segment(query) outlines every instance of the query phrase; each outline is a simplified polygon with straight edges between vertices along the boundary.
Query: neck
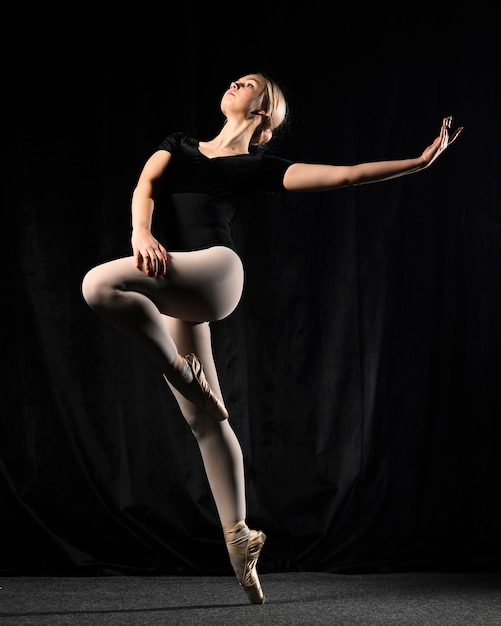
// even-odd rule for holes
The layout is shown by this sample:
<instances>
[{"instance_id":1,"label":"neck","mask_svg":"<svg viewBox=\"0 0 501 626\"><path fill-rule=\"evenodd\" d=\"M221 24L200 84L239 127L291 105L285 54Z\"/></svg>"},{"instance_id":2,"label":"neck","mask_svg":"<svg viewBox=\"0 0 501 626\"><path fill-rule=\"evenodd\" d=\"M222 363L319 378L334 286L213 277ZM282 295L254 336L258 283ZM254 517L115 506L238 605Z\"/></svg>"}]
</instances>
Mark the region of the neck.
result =
<instances>
[{"instance_id":1,"label":"neck","mask_svg":"<svg viewBox=\"0 0 501 626\"><path fill-rule=\"evenodd\" d=\"M244 120L237 122L228 119L218 134L211 140L205 143L209 144L215 149L223 152L239 154L244 153L248 153L250 143L256 127L254 120Z\"/></svg>"}]
</instances>

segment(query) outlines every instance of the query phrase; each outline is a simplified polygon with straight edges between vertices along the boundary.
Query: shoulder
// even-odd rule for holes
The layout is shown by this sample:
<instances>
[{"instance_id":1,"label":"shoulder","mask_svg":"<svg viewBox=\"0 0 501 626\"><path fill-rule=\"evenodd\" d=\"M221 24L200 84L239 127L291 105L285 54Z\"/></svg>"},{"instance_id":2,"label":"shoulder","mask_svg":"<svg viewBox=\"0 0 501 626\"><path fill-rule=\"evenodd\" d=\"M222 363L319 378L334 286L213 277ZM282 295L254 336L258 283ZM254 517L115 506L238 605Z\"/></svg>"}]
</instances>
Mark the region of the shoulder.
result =
<instances>
[{"instance_id":1,"label":"shoulder","mask_svg":"<svg viewBox=\"0 0 501 626\"><path fill-rule=\"evenodd\" d=\"M252 154L249 158L249 172L253 171L254 181L257 190L269 192L274 191L279 191L283 189L283 182L284 176L288 168L292 165L292 161L265 151L259 151ZM253 165L250 164L253 161Z\"/></svg>"},{"instance_id":2,"label":"shoulder","mask_svg":"<svg viewBox=\"0 0 501 626\"><path fill-rule=\"evenodd\" d=\"M161 143L157 146L157 150L165 150L169 152L173 153L178 150L184 146L192 147L198 145L198 141L183 131L174 131L165 137Z\"/></svg>"},{"instance_id":3,"label":"shoulder","mask_svg":"<svg viewBox=\"0 0 501 626\"><path fill-rule=\"evenodd\" d=\"M276 173L283 176L288 168L293 164L293 161L283 157L264 152L260 154L260 159L262 163L262 168L264 172Z\"/></svg>"}]
</instances>

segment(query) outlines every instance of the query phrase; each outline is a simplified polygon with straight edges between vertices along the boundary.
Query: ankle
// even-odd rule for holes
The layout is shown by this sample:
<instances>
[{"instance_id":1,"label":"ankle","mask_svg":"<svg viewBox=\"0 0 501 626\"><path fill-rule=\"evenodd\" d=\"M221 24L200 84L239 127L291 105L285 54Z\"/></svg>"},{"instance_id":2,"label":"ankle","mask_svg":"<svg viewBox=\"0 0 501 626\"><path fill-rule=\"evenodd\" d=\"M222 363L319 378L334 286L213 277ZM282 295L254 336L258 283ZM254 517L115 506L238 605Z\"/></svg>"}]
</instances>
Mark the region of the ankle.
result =
<instances>
[{"instance_id":1,"label":"ankle","mask_svg":"<svg viewBox=\"0 0 501 626\"><path fill-rule=\"evenodd\" d=\"M223 527L223 532L226 543L229 549L231 546L237 546L241 545L246 542L247 538L249 534L249 529L244 520L240 520L236 522Z\"/></svg>"},{"instance_id":2,"label":"ankle","mask_svg":"<svg viewBox=\"0 0 501 626\"><path fill-rule=\"evenodd\" d=\"M164 372L164 378L177 389L182 390L193 381L193 377L191 369L187 361L179 354L177 354L174 360L170 365L169 369Z\"/></svg>"},{"instance_id":3,"label":"ankle","mask_svg":"<svg viewBox=\"0 0 501 626\"><path fill-rule=\"evenodd\" d=\"M171 365L173 372L184 382L189 383L193 380L193 376L192 371L186 359L178 353L175 358Z\"/></svg>"}]
</instances>

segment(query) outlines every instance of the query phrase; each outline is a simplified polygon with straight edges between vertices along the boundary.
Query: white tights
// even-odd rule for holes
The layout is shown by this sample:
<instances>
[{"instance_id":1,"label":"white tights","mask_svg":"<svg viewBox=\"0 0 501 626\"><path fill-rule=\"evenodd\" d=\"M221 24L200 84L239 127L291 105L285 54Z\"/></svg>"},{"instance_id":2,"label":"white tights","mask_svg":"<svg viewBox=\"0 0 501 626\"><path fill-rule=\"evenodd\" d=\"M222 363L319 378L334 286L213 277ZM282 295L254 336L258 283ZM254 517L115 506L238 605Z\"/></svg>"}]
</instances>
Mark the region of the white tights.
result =
<instances>
[{"instance_id":1,"label":"white tights","mask_svg":"<svg viewBox=\"0 0 501 626\"><path fill-rule=\"evenodd\" d=\"M209 322L223 319L234 310L241 298L244 278L242 263L237 254L229 248L217 246L205 250L169 253L167 276L157 278L149 277L135 267L134 257L130 256L105 263L90 270L83 279L82 292L86 301L93 310L120 330L137 340L152 357L168 380L177 355L195 353L202 362L207 380L215 393L222 399L221 391L213 356ZM198 443L206 472L222 526L226 526L246 517L246 508L243 459L241 447L228 420L217 421L209 417L168 383Z\"/></svg>"}]
</instances>

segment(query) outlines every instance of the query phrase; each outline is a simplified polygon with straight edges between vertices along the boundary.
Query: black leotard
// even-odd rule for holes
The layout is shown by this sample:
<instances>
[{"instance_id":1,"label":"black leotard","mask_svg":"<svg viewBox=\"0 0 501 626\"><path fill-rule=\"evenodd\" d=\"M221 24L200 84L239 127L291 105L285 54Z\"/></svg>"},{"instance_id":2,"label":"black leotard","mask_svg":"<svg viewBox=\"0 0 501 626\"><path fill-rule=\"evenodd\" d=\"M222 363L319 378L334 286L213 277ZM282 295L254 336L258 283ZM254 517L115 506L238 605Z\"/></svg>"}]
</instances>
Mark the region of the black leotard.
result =
<instances>
[{"instance_id":1,"label":"black leotard","mask_svg":"<svg viewBox=\"0 0 501 626\"><path fill-rule=\"evenodd\" d=\"M198 150L199 141L181 132L175 132L170 135L158 146L158 150L165 150L173 154L167 170L164 183L164 191L168 193L171 201L168 210L168 225L165 233L167 248L173 251L202 249L217 245L221 245L235 249L231 234L231 224L240 205L256 194L283 190L283 179L285 172L292 162L288 160L261 152L224 157L208 158Z\"/></svg>"}]
</instances>

